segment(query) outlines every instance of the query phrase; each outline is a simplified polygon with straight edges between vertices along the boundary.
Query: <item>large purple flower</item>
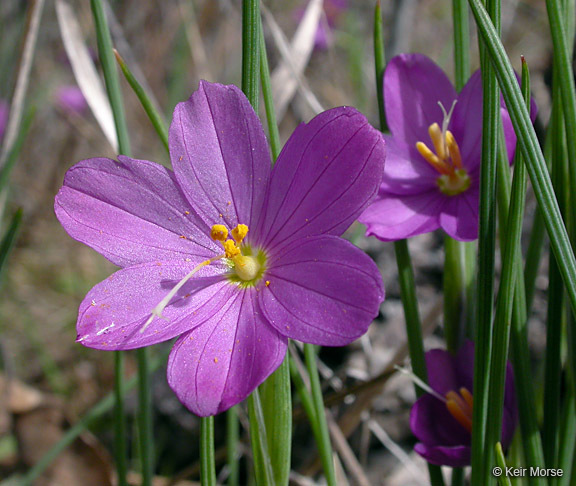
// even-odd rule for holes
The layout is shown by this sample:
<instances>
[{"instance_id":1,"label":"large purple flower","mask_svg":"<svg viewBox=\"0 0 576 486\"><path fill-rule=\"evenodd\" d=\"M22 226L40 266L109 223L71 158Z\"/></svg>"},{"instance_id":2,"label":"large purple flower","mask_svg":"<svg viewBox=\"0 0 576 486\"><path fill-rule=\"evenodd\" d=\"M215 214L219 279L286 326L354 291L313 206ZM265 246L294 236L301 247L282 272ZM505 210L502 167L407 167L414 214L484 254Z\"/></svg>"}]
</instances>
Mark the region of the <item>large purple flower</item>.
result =
<instances>
[{"instance_id":1,"label":"large purple flower","mask_svg":"<svg viewBox=\"0 0 576 486\"><path fill-rule=\"evenodd\" d=\"M448 352L440 349L435 349L426 353L426 360L429 384L438 396L431 394L423 394L412 407L410 418L410 425L413 433L419 441L415 446L415 451L432 464L456 467L462 467L470 464L471 455L471 428L472 424L474 349L474 344L468 340L455 356ZM504 448L509 446L515 430L517 418L517 409L512 366L508 362L506 373L502 434L501 441Z\"/></svg>"},{"instance_id":2,"label":"large purple flower","mask_svg":"<svg viewBox=\"0 0 576 486\"><path fill-rule=\"evenodd\" d=\"M272 171L265 135L257 116L239 88L203 82L189 100L177 105L170 130L170 154L174 172L151 162L119 156L119 162L103 158L84 160L69 170L55 203L56 216L72 237L90 246L123 268L93 288L81 304L77 327L79 342L88 347L107 350L133 349L178 337L168 361L168 381L181 401L196 414L203 416L216 414L243 400L279 366L285 355L288 337L321 345L346 345L364 333L376 314L385 295L377 266L362 252L340 236L374 197L380 182L385 154L383 138L355 109L345 107L329 110L295 129Z\"/></svg>"},{"instance_id":3,"label":"large purple flower","mask_svg":"<svg viewBox=\"0 0 576 486\"><path fill-rule=\"evenodd\" d=\"M385 241L398 240L442 228L449 236L462 241L476 240L478 232L479 178L481 155L482 121L482 90L480 72L475 72L459 94L441 69L426 56L419 54L403 54L393 58L388 65L384 77L384 98L386 114L391 134L385 137L387 144L387 157L382 184L376 199L360 217L360 221L367 225L367 233ZM516 139L507 111L503 107L501 111L508 156L512 158Z\"/></svg>"}]
</instances>

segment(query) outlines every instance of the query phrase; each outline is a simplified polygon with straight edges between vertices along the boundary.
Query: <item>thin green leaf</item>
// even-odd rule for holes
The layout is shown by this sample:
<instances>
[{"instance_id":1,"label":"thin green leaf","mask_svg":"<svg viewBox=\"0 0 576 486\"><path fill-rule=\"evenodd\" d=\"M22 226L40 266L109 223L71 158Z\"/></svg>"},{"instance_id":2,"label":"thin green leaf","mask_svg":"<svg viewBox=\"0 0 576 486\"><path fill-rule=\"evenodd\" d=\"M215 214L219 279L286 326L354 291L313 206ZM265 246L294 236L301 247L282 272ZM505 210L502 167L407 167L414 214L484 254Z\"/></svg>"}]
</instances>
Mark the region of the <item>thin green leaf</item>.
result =
<instances>
[{"instance_id":1,"label":"thin green leaf","mask_svg":"<svg viewBox=\"0 0 576 486\"><path fill-rule=\"evenodd\" d=\"M250 429L250 438L252 446L253 458L257 486L266 486L274 484L273 479L274 476L270 459L268 436L258 389L256 388L248 398L249 421Z\"/></svg>"},{"instance_id":2,"label":"thin green leaf","mask_svg":"<svg viewBox=\"0 0 576 486\"><path fill-rule=\"evenodd\" d=\"M496 462L500 469L500 473L498 476L498 481L501 486L513 486L508 476L505 472L507 468L503 452L501 443L497 442L495 446L495 450Z\"/></svg>"},{"instance_id":3,"label":"thin green leaf","mask_svg":"<svg viewBox=\"0 0 576 486\"><path fill-rule=\"evenodd\" d=\"M22 222L23 211L20 207L15 212L5 233L0 243L0 274L1 274L12 250L17 237L20 226Z\"/></svg>"},{"instance_id":4,"label":"thin green leaf","mask_svg":"<svg viewBox=\"0 0 576 486\"><path fill-rule=\"evenodd\" d=\"M160 138L167 152L169 152L168 135L168 128L166 120L163 117L156 109L150 98L147 94L144 89L131 72L124 60L116 50L114 50L115 57L126 79L132 88L149 118L156 132Z\"/></svg>"}]
</instances>

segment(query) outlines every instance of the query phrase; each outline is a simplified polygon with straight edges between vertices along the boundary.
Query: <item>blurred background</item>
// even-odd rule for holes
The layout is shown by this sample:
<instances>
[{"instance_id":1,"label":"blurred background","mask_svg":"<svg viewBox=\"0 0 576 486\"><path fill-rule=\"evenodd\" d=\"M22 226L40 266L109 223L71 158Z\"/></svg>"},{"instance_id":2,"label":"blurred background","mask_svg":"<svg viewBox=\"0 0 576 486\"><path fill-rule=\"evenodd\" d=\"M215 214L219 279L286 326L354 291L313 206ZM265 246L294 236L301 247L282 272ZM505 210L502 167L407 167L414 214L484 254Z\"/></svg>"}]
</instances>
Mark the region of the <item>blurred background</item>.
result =
<instances>
[{"instance_id":1,"label":"blurred background","mask_svg":"<svg viewBox=\"0 0 576 486\"><path fill-rule=\"evenodd\" d=\"M23 209L23 219L13 251L2 271L0 297L0 476L6 484L18 484L17 478L41 457L79 418L113 388L113 354L87 349L74 342L78 304L92 286L117 269L94 251L69 238L54 217L53 201L67 169L81 159L99 156L116 157L116 153L87 102L95 92L80 89L62 38L62 24L71 25L73 16L95 67L99 69L93 22L88 1L70 0L64 18L58 19L55 0L47 0L41 15L36 49L22 111L24 121L23 142L1 198L4 231L17 208ZM405 361L405 333L392 245L364 238L361 226L353 226L347 235L378 262L388 292L379 317L363 339L348 348L322 350L325 396L346 442L357 457L370 484L427 484L424 462L410 451L414 441L408 426L408 413L415 396L408 377L384 373L392 363ZM270 0L264 2L264 27L282 140L286 140L296 125L311 118L317 111L341 105L354 105L378 127L372 37L374 1L325 0L319 20L301 30L307 2ZM175 104L187 98L202 79L240 85L241 59L241 2L226 0L109 1L109 19L116 47L169 121ZM431 57L453 77L451 2L439 0L382 1L388 58L400 52L421 52ZM154 405L158 484L191 484L198 479L198 420L181 406L165 382L165 370L161 366L154 374ZM519 69L521 54L527 58L541 122L547 123L550 98L548 88L551 45L544 2L515 0L503 2L503 39L514 66ZM111 414L103 416L51 465L37 485L111 485ZM0 133L4 132L34 5L35 1L3 0L0 5ZM428 234L410 241L428 348L441 346L442 235ZM121 78L134 157L168 164L168 157L135 95ZM320 468L305 417L296 401L293 458L294 484L309 484ZM531 338L536 356L543 346L542 316L546 310L541 293L548 286L544 272L538 279ZM477 38L472 28L472 66L478 67ZM4 394L7 378L17 380L18 393ZM217 419L217 448L223 444L224 421ZM135 371L134 355L127 352L127 375ZM128 413L133 417L136 401L132 393L127 401ZM165 350L160 344L151 353L160 356ZM527 210L528 219L534 207L533 196ZM363 480L352 477L351 485ZM292 81L294 69L300 74Z\"/></svg>"}]
</instances>

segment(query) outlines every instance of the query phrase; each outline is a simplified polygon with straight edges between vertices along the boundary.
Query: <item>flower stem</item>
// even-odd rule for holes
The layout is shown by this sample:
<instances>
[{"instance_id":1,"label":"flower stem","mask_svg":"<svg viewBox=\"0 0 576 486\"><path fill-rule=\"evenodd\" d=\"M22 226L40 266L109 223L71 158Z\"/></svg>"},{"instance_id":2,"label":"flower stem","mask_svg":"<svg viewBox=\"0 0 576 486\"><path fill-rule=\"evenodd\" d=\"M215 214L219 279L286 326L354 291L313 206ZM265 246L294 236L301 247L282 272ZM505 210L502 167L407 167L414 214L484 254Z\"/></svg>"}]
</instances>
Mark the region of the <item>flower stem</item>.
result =
<instances>
[{"instance_id":1,"label":"flower stem","mask_svg":"<svg viewBox=\"0 0 576 486\"><path fill-rule=\"evenodd\" d=\"M91 0L91 7L96 29L98 48L107 91L113 113L118 143L119 153L130 156L130 145L125 117L123 101L115 64L111 37L102 0ZM122 352L117 352L115 363L115 386L116 398L115 425L116 462L119 486L127 484L126 475L127 456L126 419L124 414L123 393L123 359L118 354Z\"/></svg>"},{"instance_id":2,"label":"flower stem","mask_svg":"<svg viewBox=\"0 0 576 486\"><path fill-rule=\"evenodd\" d=\"M237 409L235 405L226 412L226 440L227 462L229 473L227 483L228 486L239 486L239 463L238 458L239 430L239 422Z\"/></svg>"},{"instance_id":3,"label":"flower stem","mask_svg":"<svg viewBox=\"0 0 576 486\"><path fill-rule=\"evenodd\" d=\"M395 252L399 275L399 279L401 290L401 298L404 310L407 332L407 337L410 357L414 374L425 382L427 381L427 374L423 343L412 265L407 240L394 241ZM378 1L375 9L374 30L374 45L376 80L376 89L378 96L381 132L387 129L385 114L383 94L383 75L385 68L384 41L383 40L380 4ZM442 472L439 466L428 464L430 479L432 486L443 486L444 482ZM417 397L422 393L419 388L415 387Z\"/></svg>"},{"instance_id":4,"label":"flower stem","mask_svg":"<svg viewBox=\"0 0 576 486\"><path fill-rule=\"evenodd\" d=\"M116 50L114 50L115 57L128 83L129 83L139 100L154 128L157 134L160 138L167 152L169 152L168 137L168 129L166 121L163 117L157 110L149 96L130 70L124 60Z\"/></svg>"},{"instance_id":5,"label":"flower stem","mask_svg":"<svg viewBox=\"0 0 576 486\"><path fill-rule=\"evenodd\" d=\"M454 31L454 48L455 70L455 87L457 92L461 91L469 77L470 73L470 65L469 54L470 50L469 41L470 37L469 30L469 26L468 9L466 0L452 0L453 21Z\"/></svg>"},{"instance_id":6,"label":"flower stem","mask_svg":"<svg viewBox=\"0 0 576 486\"><path fill-rule=\"evenodd\" d=\"M314 345L305 342L304 347L304 352L306 365L310 379L311 391L312 399L315 411L315 421L321 440L317 443L326 479L328 486L335 486L337 485L334 467L333 455L325 413L321 387L318 372L316 360L316 351Z\"/></svg>"},{"instance_id":7,"label":"flower stem","mask_svg":"<svg viewBox=\"0 0 576 486\"><path fill-rule=\"evenodd\" d=\"M260 9L258 0L243 0L242 15L242 90L250 102L256 113L258 113L260 62L260 55L259 51L260 41L259 26L260 28Z\"/></svg>"},{"instance_id":8,"label":"flower stem","mask_svg":"<svg viewBox=\"0 0 576 486\"><path fill-rule=\"evenodd\" d=\"M250 438L252 446L254 469L257 486L265 486L273 484L273 475L268 443L268 436L261 402L258 389L256 388L248 398L248 403L250 430Z\"/></svg>"},{"instance_id":9,"label":"flower stem","mask_svg":"<svg viewBox=\"0 0 576 486\"><path fill-rule=\"evenodd\" d=\"M200 466L201 484L204 486L216 486L215 464L214 447L214 416L201 417L200 436L200 460L201 468Z\"/></svg>"},{"instance_id":10,"label":"flower stem","mask_svg":"<svg viewBox=\"0 0 576 486\"><path fill-rule=\"evenodd\" d=\"M148 352L147 348L141 348L136 350L138 365L138 372L139 382L138 395L139 401L138 414L139 438L140 464L143 486L151 486L153 478L154 464L154 440L152 418L151 394Z\"/></svg>"},{"instance_id":11,"label":"flower stem","mask_svg":"<svg viewBox=\"0 0 576 486\"><path fill-rule=\"evenodd\" d=\"M500 126L500 101L497 81L483 43L480 46L482 74L483 104L482 159L480 182L479 224L478 299L474 372L474 397L472 443L472 484L492 484L492 477L488 472L488 465L492 463L493 449L491 445L486 444L487 414L489 395L492 348L493 307L496 222L496 172ZM498 1L487 0L487 9L494 24L496 32L499 32L500 12Z\"/></svg>"}]
</instances>

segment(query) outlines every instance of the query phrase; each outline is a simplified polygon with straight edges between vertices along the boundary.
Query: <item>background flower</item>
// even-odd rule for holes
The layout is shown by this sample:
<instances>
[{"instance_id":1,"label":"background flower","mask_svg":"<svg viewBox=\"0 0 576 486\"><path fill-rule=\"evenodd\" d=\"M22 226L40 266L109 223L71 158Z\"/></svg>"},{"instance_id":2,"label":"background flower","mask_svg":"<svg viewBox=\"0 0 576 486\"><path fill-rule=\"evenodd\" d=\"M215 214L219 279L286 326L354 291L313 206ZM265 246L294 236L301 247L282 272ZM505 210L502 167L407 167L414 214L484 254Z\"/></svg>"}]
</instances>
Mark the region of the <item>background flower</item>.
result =
<instances>
[{"instance_id":1,"label":"background flower","mask_svg":"<svg viewBox=\"0 0 576 486\"><path fill-rule=\"evenodd\" d=\"M448 410L446 402L429 393L422 395L413 406L410 415L410 425L413 433L419 441L414 448L417 453L433 464L455 467L462 467L470 464L471 455L471 436L468 424L471 425L472 407L468 408L465 397L460 391L463 387L473 396L474 342L466 341L457 354L453 355L447 351L439 349L429 350L426 355L429 386L442 397L446 397L450 392L454 392L459 396L453 397L458 401L459 397L463 400L461 409L462 415L459 420ZM514 434L517 420L517 410L512 365L507 363L501 442L504 448L508 447Z\"/></svg>"},{"instance_id":2,"label":"background flower","mask_svg":"<svg viewBox=\"0 0 576 486\"><path fill-rule=\"evenodd\" d=\"M189 100L176 106L170 132L170 153L174 172L152 162L119 157L119 162L102 158L84 160L69 170L56 200L55 212L69 235L91 246L122 269L92 289L81 304L77 326L79 342L92 348L112 350L130 349L154 344L180 335L169 357L168 381L182 402L197 415L215 415L244 399L280 365L286 352L287 337L322 345L345 345L363 334L377 314L384 294L380 273L370 258L340 236L377 193L385 155L383 138L354 108L331 109L297 128L282 151L273 170L261 123L239 88L203 82ZM164 318L151 317L152 310L179 282L183 283L162 312ZM226 233L246 224L248 235L226 240ZM202 267L203 262L222 256L225 242L227 258ZM247 261L256 268L248 276L242 266ZM199 272L188 281L185 277L200 264Z\"/></svg>"},{"instance_id":3,"label":"background flower","mask_svg":"<svg viewBox=\"0 0 576 486\"><path fill-rule=\"evenodd\" d=\"M482 92L480 71L476 71L458 95L444 72L432 61L422 54L403 54L393 58L388 65L384 77L384 99L387 120L391 134L385 136L387 144L387 160L382 184L376 199L360 217L360 221L367 225L367 233L385 241L398 240L442 228L449 236L462 241L477 239L482 126ZM513 156L516 139L507 111L502 107L501 112L506 143L509 159ZM432 136L430 130L436 124L436 135ZM429 153L422 153L427 148Z\"/></svg>"}]
</instances>

